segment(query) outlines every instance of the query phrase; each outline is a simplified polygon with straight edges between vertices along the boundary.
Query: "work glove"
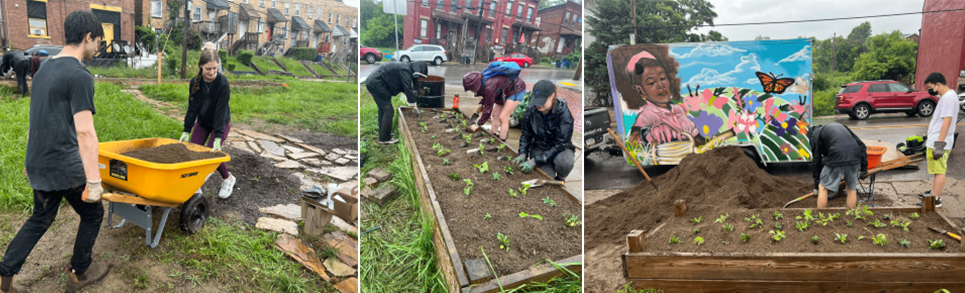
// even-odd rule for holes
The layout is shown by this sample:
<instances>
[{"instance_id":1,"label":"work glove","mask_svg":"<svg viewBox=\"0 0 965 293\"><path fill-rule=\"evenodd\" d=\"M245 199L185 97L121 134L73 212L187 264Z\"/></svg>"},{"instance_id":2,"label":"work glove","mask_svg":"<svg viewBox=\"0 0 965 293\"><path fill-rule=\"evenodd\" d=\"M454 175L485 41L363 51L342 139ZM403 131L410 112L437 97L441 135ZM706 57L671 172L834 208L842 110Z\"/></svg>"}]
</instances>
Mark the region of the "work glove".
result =
<instances>
[{"instance_id":1,"label":"work glove","mask_svg":"<svg viewBox=\"0 0 965 293\"><path fill-rule=\"evenodd\" d=\"M524 173L530 173L535 165L535 159L531 159L519 166L520 170Z\"/></svg>"},{"instance_id":2,"label":"work glove","mask_svg":"<svg viewBox=\"0 0 965 293\"><path fill-rule=\"evenodd\" d=\"M94 203L99 201L104 191L101 185L101 181L100 180L96 181L87 181L87 186L86 186L82 196L82 200L87 203Z\"/></svg>"},{"instance_id":3,"label":"work glove","mask_svg":"<svg viewBox=\"0 0 965 293\"><path fill-rule=\"evenodd\" d=\"M213 144L212 152L217 151L221 151L222 149L222 139L220 138L216 138Z\"/></svg>"},{"instance_id":4,"label":"work glove","mask_svg":"<svg viewBox=\"0 0 965 293\"><path fill-rule=\"evenodd\" d=\"M818 196L819 192L819 189L815 188L813 191L813 196Z\"/></svg>"},{"instance_id":5,"label":"work glove","mask_svg":"<svg viewBox=\"0 0 965 293\"><path fill-rule=\"evenodd\" d=\"M526 155L522 154L521 154L511 161L513 165L518 165L526 161Z\"/></svg>"},{"instance_id":6,"label":"work glove","mask_svg":"<svg viewBox=\"0 0 965 293\"><path fill-rule=\"evenodd\" d=\"M942 141L936 141L934 144L933 151L932 149L933 154L933 158L936 160L940 159L943 155L945 151L944 147L948 144L946 142Z\"/></svg>"},{"instance_id":7,"label":"work glove","mask_svg":"<svg viewBox=\"0 0 965 293\"><path fill-rule=\"evenodd\" d=\"M190 133L188 132L183 132L179 140L179 143L186 141L190 141Z\"/></svg>"},{"instance_id":8,"label":"work glove","mask_svg":"<svg viewBox=\"0 0 965 293\"><path fill-rule=\"evenodd\" d=\"M474 123L474 124L469 127L470 132L476 132L479 128L480 130L480 126L479 125Z\"/></svg>"}]
</instances>

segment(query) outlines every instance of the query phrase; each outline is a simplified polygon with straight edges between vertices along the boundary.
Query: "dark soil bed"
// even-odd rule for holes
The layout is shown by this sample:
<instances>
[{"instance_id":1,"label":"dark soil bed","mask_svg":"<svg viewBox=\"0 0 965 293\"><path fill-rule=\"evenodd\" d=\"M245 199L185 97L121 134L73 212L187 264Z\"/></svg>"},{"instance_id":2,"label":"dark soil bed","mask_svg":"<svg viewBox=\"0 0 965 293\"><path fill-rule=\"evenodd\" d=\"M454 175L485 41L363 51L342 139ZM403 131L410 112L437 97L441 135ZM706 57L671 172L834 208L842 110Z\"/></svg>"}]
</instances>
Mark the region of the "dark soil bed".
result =
<instances>
[{"instance_id":1,"label":"dark soil bed","mask_svg":"<svg viewBox=\"0 0 965 293\"><path fill-rule=\"evenodd\" d=\"M223 181L219 172L215 171L203 188L212 204L212 211L218 218L238 220L251 225L255 225L258 218L264 216L257 210L261 207L268 207L280 204L299 204L298 197L300 182L290 171L272 167L276 162L258 155L226 146L226 152L231 156L231 160L227 164L228 171L234 175L237 179L233 193L228 199L222 199L217 196Z\"/></svg>"},{"instance_id":2,"label":"dark soil bed","mask_svg":"<svg viewBox=\"0 0 965 293\"><path fill-rule=\"evenodd\" d=\"M470 147L458 147L466 141L450 139L457 134L445 132L447 125L431 117L437 114L426 111L421 116L429 131L422 133L418 118L413 112L405 112L407 125L412 134L441 207L460 258L463 262L483 257L479 247L483 246L499 277L515 273L547 260L558 260L581 254L582 249L581 226L569 227L564 224L566 215L581 215L581 208L573 203L561 188L547 186L532 188L524 195L520 194L518 198L510 197L508 190L522 187L520 182L539 178L536 173L524 174L517 170L514 175L507 174L503 169L511 164L507 159L497 160L498 156L509 156L508 149L500 152L486 151L482 154L467 155L466 151L471 148L477 148L484 135L474 138ZM503 233L509 237L509 251L499 250L500 243L496 233ZM452 152L441 157L433 149L434 143L439 143ZM471 165L487 162L489 171L481 173ZM470 179L474 184L468 197L464 193L466 184L463 179ZM542 216L543 220L519 217L520 212ZM557 203L555 207L543 203L542 199L547 197ZM502 176L499 181L493 179L492 172L496 172ZM456 182L449 175L454 172L460 176ZM449 159L451 166L442 165L443 159ZM488 220L484 219L487 213L492 217ZM487 148L497 146L486 143Z\"/></svg>"},{"instance_id":3,"label":"dark soil bed","mask_svg":"<svg viewBox=\"0 0 965 293\"><path fill-rule=\"evenodd\" d=\"M936 213L930 213L917 219L910 219L910 214L884 211L874 211L874 215L859 219L844 212L840 213L841 218L830 222L825 226L809 220L809 227L804 231L797 230L794 223L803 221L795 218L804 214L798 210L784 210L782 219L776 221L772 214L779 209L761 209L737 211L723 207L705 206L696 210L689 210L685 216L671 219L651 236L647 238L647 246L644 251L653 252L704 252L777 253L788 252L811 253L821 252L864 253L957 253L960 242L930 230L928 226L946 230L954 230ZM780 223L786 236L782 241L774 241L769 231L776 231L775 223ZM947 247L943 249L930 250L926 239L934 240L942 239ZM912 222L908 226L909 231L893 226L890 220L882 219L887 215L892 220L896 219L902 222ZM889 243L883 246L873 244L871 237L883 233ZM763 224L763 228L749 228L755 221L744 221L757 213ZM835 233L847 234L845 243L835 240ZM876 220L888 225L886 227L876 228L868 224ZM899 245L900 238L910 241L910 247L906 248ZM699 246L692 243L696 237L702 237L705 243ZM715 223L716 219L725 214L730 214L723 223ZM677 236L682 243L670 245L671 236ZM724 223L734 226L734 232L723 230ZM750 238L745 244L740 237L742 233L748 234ZM702 217L700 224L694 224L690 219ZM818 236L817 244L812 242L812 236ZM849 221L853 224L850 228L846 225ZM814 212L813 216L818 217L818 213ZM695 228L701 231L695 234ZM866 236L860 241L859 236Z\"/></svg>"},{"instance_id":4,"label":"dark soil bed","mask_svg":"<svg viewBox=\"0 0 965 293\"><path fill-rule=\"evenodd\" d=\"M798 180L770 175L760 168L737 147L723 147L698 155L686 156L677 167L654 179L655 184L661 189L657 192L647 181L586 207L587 228L587 249L608 242L618 244L625 242L625 236L632 230L641 230L648 231L673 216L673 203L679 199L687 200L689 209L693 210L703 206L723 207L727 211L734 211L739 209L778 208L793 199L812 192L812 184ZM798 203L793 207L807 207L815 205L814 200ZM835 199L828 206L843 206L844 199Z\"/></svg>"},{"instance_id":5,"label":"dark soil bed","mask_svg":"<svg viewBox=\"0 0 965 293\"><path fill-rule=\"evenodd\" d=\"M198 152L190 150L183 144L168 144L150 148L139 149L124 153L122 155L153 163L170 164L186 162L213 158L224 157L224 154L217 152Z\"/></svg>"}]
</instances>

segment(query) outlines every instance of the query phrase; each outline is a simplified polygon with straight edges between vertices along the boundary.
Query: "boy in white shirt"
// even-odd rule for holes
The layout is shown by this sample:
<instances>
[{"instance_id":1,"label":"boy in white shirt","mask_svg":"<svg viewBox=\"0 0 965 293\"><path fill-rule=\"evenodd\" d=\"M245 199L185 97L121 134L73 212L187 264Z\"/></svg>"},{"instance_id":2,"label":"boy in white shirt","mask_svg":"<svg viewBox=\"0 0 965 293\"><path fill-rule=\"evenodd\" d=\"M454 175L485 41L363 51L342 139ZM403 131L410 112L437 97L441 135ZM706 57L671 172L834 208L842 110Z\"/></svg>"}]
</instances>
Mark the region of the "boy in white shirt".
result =
<instances>
[{"instance_id":1,"label":"boy in white shirt","mask_svg":"<svg viewBox=\"0 0 965 293\"><path fill-rule=\"evenodd\" d=\"M927 134L926 149L927 166L929 174L935 174L932 191L925 192L921 197L932 194L936 197L936 207L942 207L940 195L944 186L946 178L947 161L954 144L954 136L959 107L957 94L947 86L945 77L941 73L935 72L927 76L924 83L931 95L939 97L939 101L929 124Z\"/></svg>"}]
</instances>

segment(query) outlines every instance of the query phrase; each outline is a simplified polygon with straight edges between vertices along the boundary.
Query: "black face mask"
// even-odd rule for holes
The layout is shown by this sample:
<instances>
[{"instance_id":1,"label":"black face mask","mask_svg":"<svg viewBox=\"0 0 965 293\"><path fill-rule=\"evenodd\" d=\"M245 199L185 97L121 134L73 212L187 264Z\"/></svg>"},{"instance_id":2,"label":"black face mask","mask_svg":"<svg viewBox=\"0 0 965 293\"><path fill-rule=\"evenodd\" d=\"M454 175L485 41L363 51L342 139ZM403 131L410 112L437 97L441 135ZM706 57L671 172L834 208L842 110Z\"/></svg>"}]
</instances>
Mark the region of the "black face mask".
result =
<instances>
[{"instance_id":1,"label":"black face mask","mask_svg":"<svg viewBox=\"0 0 965 293\"><path fill-rule=\"evenodd\" d=\"M928 89L928 93L933 96L938 96L938 92L932 89Z\"/></svg>"}]
</instances>

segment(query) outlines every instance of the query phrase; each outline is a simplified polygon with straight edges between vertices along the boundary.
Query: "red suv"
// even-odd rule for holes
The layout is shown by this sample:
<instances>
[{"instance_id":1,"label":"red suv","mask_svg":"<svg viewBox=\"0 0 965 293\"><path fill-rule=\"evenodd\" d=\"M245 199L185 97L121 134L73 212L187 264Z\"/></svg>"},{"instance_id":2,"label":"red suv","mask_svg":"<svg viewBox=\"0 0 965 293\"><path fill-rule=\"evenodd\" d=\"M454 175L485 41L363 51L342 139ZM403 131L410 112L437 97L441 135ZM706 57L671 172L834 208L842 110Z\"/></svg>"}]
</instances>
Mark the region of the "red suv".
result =
<instances>
[{"instance_id":1,"label":"red suv","mask_svg":"<svg viewBox=\"0 0 965 293\"><path fill-rule=\"evenodd\" d=\"M923 91L917 91L899 82L891 80L878 80L857 82L841 86L841 88L835 96L835 113L844 113L855 119L863 120L868 118L872 113L903 112L910 116L919 115L926 118L933 114L937 102L936 98Z\"/></svg>"},{"instance_id":2,"label":"red suv","mask_svg":"<svg viewBox=\"0 0 965 293\"><path fill-rule=\"evenodd\" d=\"M383 59L383 55L378 49L369 47L361 46L359 51L360 53L360 57L364 60L369 64L372 64Z\"/></svg>"}]
</instances>

